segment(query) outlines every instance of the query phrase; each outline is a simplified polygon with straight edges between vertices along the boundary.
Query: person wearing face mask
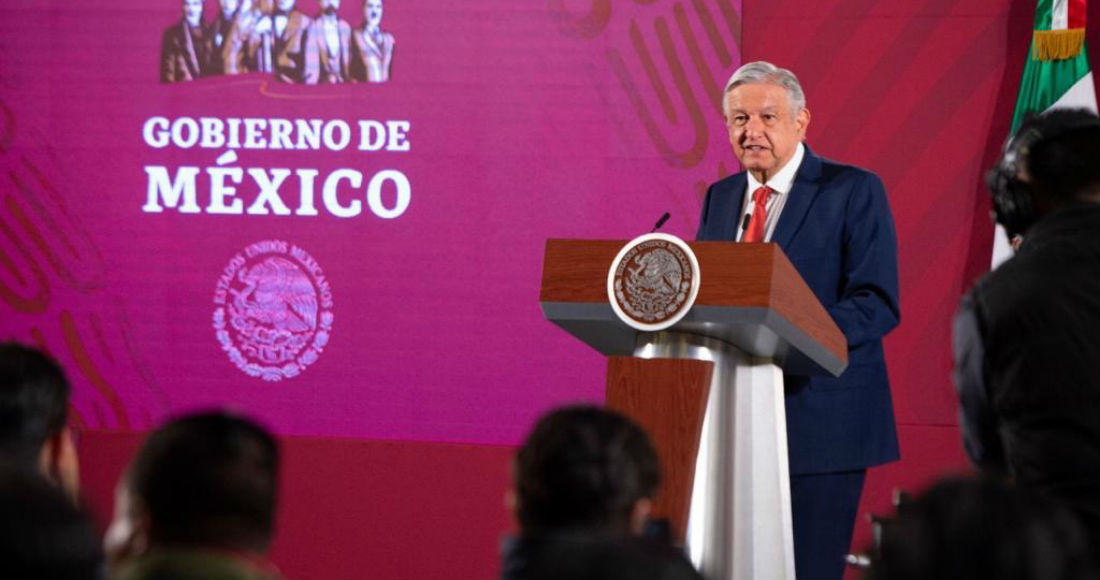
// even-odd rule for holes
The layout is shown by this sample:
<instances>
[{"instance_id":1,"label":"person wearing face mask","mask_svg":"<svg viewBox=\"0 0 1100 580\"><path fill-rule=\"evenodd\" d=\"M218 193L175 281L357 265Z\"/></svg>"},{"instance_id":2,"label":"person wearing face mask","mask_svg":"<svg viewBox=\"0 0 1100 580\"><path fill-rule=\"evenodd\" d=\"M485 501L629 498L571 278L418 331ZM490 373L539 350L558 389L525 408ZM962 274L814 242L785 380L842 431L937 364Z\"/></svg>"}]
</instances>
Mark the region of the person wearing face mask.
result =
<instances>
[{"instance_id":1,"label":"person wearing face mask","mask_svg":"<svg viewBox=\"0 0 1100 580\"><path fill-rule=\"evenodd\" d=\"M794 73L765 62L752 62L741 67L731 76L723 94L723 109L732 148L744 170L709 186L696 239L778 244L842 332L848 343L848 366L839 377L783 375L796 577L801 579L841 578L867 468L898 459L899 450L882 340L900 322L896 234L884 186L874 173L821 158L803 142L811 119L802 89Z\"/></svg>"}]
</instances>

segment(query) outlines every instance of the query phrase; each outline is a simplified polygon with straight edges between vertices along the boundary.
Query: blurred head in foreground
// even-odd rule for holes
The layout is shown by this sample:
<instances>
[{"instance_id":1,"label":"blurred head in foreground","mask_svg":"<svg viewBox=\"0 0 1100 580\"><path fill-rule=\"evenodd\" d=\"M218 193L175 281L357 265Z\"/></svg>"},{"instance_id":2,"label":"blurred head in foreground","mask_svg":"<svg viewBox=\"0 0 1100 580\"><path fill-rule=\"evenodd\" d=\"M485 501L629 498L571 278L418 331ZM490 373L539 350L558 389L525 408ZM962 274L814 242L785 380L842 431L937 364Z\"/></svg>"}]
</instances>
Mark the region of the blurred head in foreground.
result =
<instances>
[{"instance_id":1,"label":"blurred head in foreground","mask_svg":"<svg viewBox=\"0 0 1100 580\"><path fill-rule=\"evenodd\" d=\"M648 436L638 425L619 413L589 406L574 406L554 410L541 418L516 455L511 503L522 530L521 536L506 546L501 575L507 580L566 578L604 578L697 579L699 575L679 551L668 544L640 536L660 480L657 454Z\"/></svg>"},{"instance_id":2,"label":"blurred head in foreground","mask_svg":"<svg viewBox=\"0 0 1100 580\"><path fill-rule=\"evenodd\" d=\"M75 500L79 485L79 473L77 455L71 431L66 422L71 388L61 368L53 359L39 351L10 342L0 344L0 462L12 467L37 471Z\"/></svg>"},{"instance_id":3,"label":"blurred head in foreground","mask_svg":"<svg viewBox=\"0 0 1100 580\"><path fill-rule=\"evenodd\" d=\"M881 543L873 557L868 577L877 580L992 578L1007 580L1045 580L1096 577L1096 567L1087 547L1084 533L1075 519L1058 506L1028 492L993 480L959 479L942 481L922 496L899 507L897 517L883 522Z\"/></svg>"},{"instance_id":4,"label":"blurred head in foreground","mask_svg":"<svg viewBox=\"0 0 1100 580\"><path fill-rule=\"evenodd\" d=\"M150 435L123 477L117 489L115 516L105 540L110 567L116 577L267 577L275 575L263 558L273 536L278 465L277 442L264 428L244 418L222 412L204 412L176 418Z\"/></svg>"},{"instance_id":5,"label":"blurred head in foreground","mask_svg":"<svg viewBox=\"0 0 1100 580\"><path fill-rule=\"evenodd\" d=\"M649 512L660 478L656 452L644 431L629 419L615 412L588 406L573 406L555 410L541 418L518 452L514 471L515 509L518 521L525 532L558 529L585 529L627 534L639 532Z\"/></svg>"},{"instance_id":6,"label":"blurred head in foreground","mask_svg":"<svg viewBox=\"0 0 1100 580\"><path fill-rule=\"evenodd\" d=\"M5 578L90 580L103 577L103 554L98 537L90 519L75 506L64 494L35 473L25 470L0 470L0 558Z\"/></svg>"}]
</instances>

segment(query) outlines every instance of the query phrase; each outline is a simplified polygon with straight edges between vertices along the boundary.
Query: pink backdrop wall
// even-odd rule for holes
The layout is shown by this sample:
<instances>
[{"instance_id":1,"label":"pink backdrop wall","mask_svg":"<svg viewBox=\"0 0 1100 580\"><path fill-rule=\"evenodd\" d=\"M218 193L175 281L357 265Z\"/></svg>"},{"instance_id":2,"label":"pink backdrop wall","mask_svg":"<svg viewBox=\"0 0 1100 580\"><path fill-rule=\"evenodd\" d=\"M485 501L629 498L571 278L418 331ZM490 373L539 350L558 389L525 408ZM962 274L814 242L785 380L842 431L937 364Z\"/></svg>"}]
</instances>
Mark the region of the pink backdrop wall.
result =
<instances>
[{"instance_id":1,"label":"pink backdrop wall","mask_svg":"<svg viewBox=\"0 0 1100 580\"><path fill-rule=\"evenodd\" d=\"M668 229L686 236L692 234L698 205L691 183L724 154L722 133L712 130L714 98L693 67L721 74L737 61L736 20L716 23L712 18L738 9L728 0L679 9L672 32L638 5L618 9L584 29L566 7L485 1L471 3L393 2L382 21L397 43L390 83L305 86L280 83L260 73L161 85L157 79L161 31L179 20L179 4L94 0L78 4L55 2L3 8L6 207L4 239L5 334L45 344L73 368L80 386L74 405L81 421L93 428L147 428L172 411L230 401L254 413L284 434L513 444L540 410L566 399L599 399L601 359L544 322L537 303L542 248L547 237L631 237L647 230L664 210L676 215ZM274 383L241 373L214 338L215 286L235 255L266 239L299 246L317 261L332 295L332 328L318 360L293 377ZM155 118L282 119L406 124L407 151L361 151L357 131L348 149L313 151L165 145L144 133ZM229 152L236 157L226 165L246 171L235 197L249 208L260 191L248 172L315 170L314 216L297 215L304 186L292 175L278 190L293 215L247 215L215 215L207 212L216 172ZM386 220L367 210L366 182L383 170L399 172L408 183L408 207L399 216ZM180 168L196 167L196 214L149 194L157 170L172 179ZM340 169L362 174L362 185L339 184L338 204L362 207L356 217L335 217L321 204L323 181ZM341 14L357 26L359 6L345 1ZM383 206L396 207L393 181L383 185ZM311 15L317 6L308 0L299 7ZM207 1L207 20L214 18L216 4Z\"/></svg>"},{"instance_id":2,"label":"pink backdrop wall","mask_svg":"<svg viewBox=\"0 0 1100 580\"><path fill-rule=\"evenodd\" d=\"M799 73L814 116L808 139L818 153L874 169L885 181L899 231L903 321L886 343L904 460L871 472L861 511L887 513L891 488L918 489L939 474L964 469L950 382L949 321L959 296L988 260L991 230L980 180L1009 122L1033 13L1031 2L824 0L549 1L545 3L389 1L383 23L397 43L392 80L387 84L320 87L282 84L258 74L165 85L156 82L161 32L179 18L178 3L30 1L0 8L0 338L41 344L61 360L75 384L74 421L87 430L81 444L86 496L102 519L110 512L111 487L144 432L169 414L200 406L228 403L260 418L283 436L286 452L281 525L273 557L292 578L493 576L499 535L509 524L501 502L511 451L539 412L559 402L602 398L603 360L543 320L537 304L542 247L547 237L628 238L648 230L662 211L673 213L665 231L692 236L705 184L736 169L720 117L720 87L739 62L766 58ZM152 116L408 121L408 152L238 150L237 168L318 169L317 216L145 213L149 166L200 168L196 197L203 206L210 197L208 170L227 149L152 148L142 140L142 124ZM255 242L273 239L300 246L316 260L332 293L330 338L317 359L296 376L273 382L246 375L224 353L213 328L216 283L233 256ZM363 187L339 186L339 203L363 202L358 217L336 218L321 207L321 180L338 169L401 172L411 185L408 209L387 220L368 211ZM301 188L289 181L279 191L294 210ZM360 6L345 0L340 14L358 26ZM247 178L236 195L248 204L257 194ZM855 547L867 543L866 525L858 525ZM392 182L382 197L392 205Z\"/></svg>"}]
</instances>

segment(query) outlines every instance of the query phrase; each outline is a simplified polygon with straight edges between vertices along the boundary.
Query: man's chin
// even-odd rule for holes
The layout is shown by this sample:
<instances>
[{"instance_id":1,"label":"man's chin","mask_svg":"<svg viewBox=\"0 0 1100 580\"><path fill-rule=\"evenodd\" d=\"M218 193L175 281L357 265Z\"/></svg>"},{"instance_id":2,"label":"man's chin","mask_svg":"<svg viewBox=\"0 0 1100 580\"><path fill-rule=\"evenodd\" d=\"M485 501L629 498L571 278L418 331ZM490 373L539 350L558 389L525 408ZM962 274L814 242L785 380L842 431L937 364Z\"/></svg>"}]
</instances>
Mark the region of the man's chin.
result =
<instances>
[{"instance_id":1,"label":"man's chin","mask_svg":"<svg viewBox=\"0 0 1100 580\"><path fill-rule=\"evenodd\" d=\"M755 157L745 156L738 160L745 171L766 172L771 170L775 164L770 160L765 161Z\"/></svg>"}]
</instances>

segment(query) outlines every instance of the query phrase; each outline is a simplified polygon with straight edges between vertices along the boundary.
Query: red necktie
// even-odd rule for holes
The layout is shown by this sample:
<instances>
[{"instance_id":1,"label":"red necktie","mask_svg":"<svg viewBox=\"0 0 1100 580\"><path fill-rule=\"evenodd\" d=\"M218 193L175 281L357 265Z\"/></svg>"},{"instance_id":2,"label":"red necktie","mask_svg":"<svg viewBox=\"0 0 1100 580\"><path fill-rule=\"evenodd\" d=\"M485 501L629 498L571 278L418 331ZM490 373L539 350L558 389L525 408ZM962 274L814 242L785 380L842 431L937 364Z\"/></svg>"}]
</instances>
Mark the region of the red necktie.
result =
<instances>
[{"instance_id":1,"label":"red necktie","mask_svg":"<svg viewBox=\"0 0 1100 580\"><path fill-rule=\"evenodd\" d=\"M766 217L766 204L771 191L768 187L762 186L754 191L752 197L754 206L749 224L742 238L741 242L762 242L764 239Z\"/></svg>"}]
</instances>

